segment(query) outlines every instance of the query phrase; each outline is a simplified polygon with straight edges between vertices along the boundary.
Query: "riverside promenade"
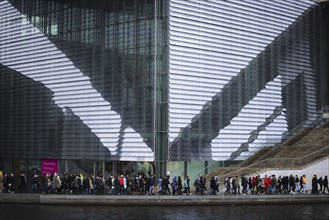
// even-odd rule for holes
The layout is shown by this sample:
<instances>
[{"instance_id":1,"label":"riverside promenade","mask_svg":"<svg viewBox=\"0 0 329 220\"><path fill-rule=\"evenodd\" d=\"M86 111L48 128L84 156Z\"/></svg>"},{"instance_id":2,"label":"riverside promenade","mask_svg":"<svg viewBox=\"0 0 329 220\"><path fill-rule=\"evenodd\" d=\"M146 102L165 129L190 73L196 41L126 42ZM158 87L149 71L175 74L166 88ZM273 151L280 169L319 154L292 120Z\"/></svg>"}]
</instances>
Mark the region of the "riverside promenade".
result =
<instances>
[{"instance_id":1,"label":"riverside promenade","mask_svg":"<svg viewBox=\"0 0 329 220\"><path fill-rule=\"evenodd\" d=\"M322 195L302 194L288 195L236 195L202 195L204 196L196 195L183 196L153 195L107 195L70 195L64 194L60 195L52 194L16 194L0 193L0 204L25 204L48 205L89 205L130 206L194 206L199 205L203 206L220 205L252 205L293 204L329 204L329 195L326 194Z\"/></svg>"}]
</instances>

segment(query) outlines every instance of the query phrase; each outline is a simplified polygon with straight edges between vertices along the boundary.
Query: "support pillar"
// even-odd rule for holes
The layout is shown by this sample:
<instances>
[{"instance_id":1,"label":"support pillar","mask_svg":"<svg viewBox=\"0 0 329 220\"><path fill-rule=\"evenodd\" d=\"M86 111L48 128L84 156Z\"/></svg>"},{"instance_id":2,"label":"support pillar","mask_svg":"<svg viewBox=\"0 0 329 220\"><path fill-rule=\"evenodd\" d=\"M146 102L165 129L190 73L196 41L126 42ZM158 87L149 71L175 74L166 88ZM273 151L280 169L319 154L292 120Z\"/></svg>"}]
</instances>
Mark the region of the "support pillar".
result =
<instances>
[{"instance_id":1,"label":"support pillar","mask_svg":"<svg viewBox=\"0 0 329 220\"><path fill-rule=\"evenodd\" d=\"M94 183L96 180L96 161L93 161L93 171L94 179Z\"/></svg>"},{"instance_id":2,"label":"support pillar","mask_svg":"<svg viewBox=\"0 0 329 220\"><path fill-rule=\"evenodd\" d=\"M105 179L105 161L102 161L102 175Z\"/></svg>"},{"instance_id":3,"label":"support pillar","mask_svg":"<svg viewBox=\"0 0 329 220\"><path fill-rule=\"evenodd\" d=\"M208 161L205 161L204 165L205 167L205 175L209 174L208 173Z\"/></svg>"},{"instance_id":4,"label":"support pillar","mask_svg":"<svg viewBox=\"0 0 329 220\"><path fill-rule=\"evenodd\" d=\"M68 169L69 171L68 166L69 168L68 160L64 160L64 169L65 173L67 173L69 172Z\"/></svg>"},{"instance_id":5,"label":"support pillar","mask_svg":"<svg viewBox=\"0 0 329 220\"><path fill-rule=\"evenodd\" d=\"M186 161L184 161L184 178L188 175L187 172L187 166L188 162Z\"/></svg>"}]
</instances>

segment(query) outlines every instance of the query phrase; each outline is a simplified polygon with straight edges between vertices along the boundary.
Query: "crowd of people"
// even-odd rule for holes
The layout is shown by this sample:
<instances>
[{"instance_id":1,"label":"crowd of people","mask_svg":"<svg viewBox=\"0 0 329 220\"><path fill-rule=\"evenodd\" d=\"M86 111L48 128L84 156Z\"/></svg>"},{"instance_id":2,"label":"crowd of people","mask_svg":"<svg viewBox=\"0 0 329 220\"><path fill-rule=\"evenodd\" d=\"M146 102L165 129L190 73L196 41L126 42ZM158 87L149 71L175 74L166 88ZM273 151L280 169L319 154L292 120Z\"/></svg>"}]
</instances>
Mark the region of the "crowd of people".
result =
<instances>
[{"instance_id":1,"label":"crowd of people","mask_svg":"<svg viewBox=\"0 0 329 220\"><path fill-rule=\"evenodd\" d=\"M37 193L68 194L123 195L188 195L192 194L190 177L174 176L171 181L170 175L158 178L154 175L147 175L142 172L136 174L125 173L115 176L110 175L106 179L101 175L94 176L87 173L82 174L72 173L57 174L57 173L41 175L35 172L32 178L30 184L27 184L27 180L25 172L21 172L18 181L19 185L15 188L14 173L7 174L0 171L0 193L29 192ZM242 175L240 179L238 176L226 177L223 181L223 185L221 186L219 176L211 177L208 190L205 176L197 176L193 182L194 194L199 195L203 195L207 194L214 195L220 194L220 188L225 187L224 195L270 194L295 193L306 193L306 182L307 180L305 175L300 176L296 175L284 176L280 176L276 177L275 175L260 177L259 175L253 176ZM312 178L312 194L322 194L329 193L328 182L327 176L318 178L315 174ZM27 185L29 185L30 189L27 189Z\"/></svg>"},{"instance_id":2,"label":"crowd of people","mask_svg":"<svg viewBox=\"0 0 329 220\"><path fill-rule=\"evenodd\" d=\"M184 178L176 177L171 181L169 176L159 177L158 179L153 175L146 175L142 172L135 175L123 173L117 176L113 176L111 175L105 178L101 175L94 176L90 175L86 172L85 174L71 173L57 174L57 173L41 175L35 172L31 181L31 190L27 189L27 180L24 172L21 173L19 179L19 187L15 187L14 175L12 174L2 173L0 170L0 192L10 193L19 192L25 192L32 191L33 193L74 194L94 194L101 195L105 194L116 195L130 195L134 194L141 195L147 194L149 195L164 194L190 195L190 189L189 185L190 180L188 176Z\"/></svg>"},{"instance_id":3,"label":"crowd of people","mask_svg":"<svg viewBox=\"0 0 329 220\"><path fill-rule=\"evenodd\" d=\"M244 195L249 194L277 194L300 193L307 193L306 188L307 180L306 175L298 176L299 175L281 176L272 175L270 176L266 175L263 177L258 176L260 175L250 177L243 175L240 180L239 176L227 177L224 182L226 189L225 194L240 194ZM328 176L317 178L317 175L313 175L311 181L312 187L311 194L322 194L329 193L328 182Z\"/></svg>"}]
</instances>

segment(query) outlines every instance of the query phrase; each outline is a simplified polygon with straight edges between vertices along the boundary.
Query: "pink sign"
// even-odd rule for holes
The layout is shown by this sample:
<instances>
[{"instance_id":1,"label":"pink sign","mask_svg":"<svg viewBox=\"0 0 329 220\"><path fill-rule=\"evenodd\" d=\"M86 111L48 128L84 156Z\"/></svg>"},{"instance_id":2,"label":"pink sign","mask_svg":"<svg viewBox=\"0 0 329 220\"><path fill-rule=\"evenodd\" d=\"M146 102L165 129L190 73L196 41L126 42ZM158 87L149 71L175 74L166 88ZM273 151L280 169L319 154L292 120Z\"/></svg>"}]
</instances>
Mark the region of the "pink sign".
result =
<instances>
[{"instance_id":1,"label":"pink sign","mask_svg":"<svg viewBox=\"0 0 329 220\"><path fill-rule=\"evenodd\" d=\"M42 175L56 173L58 173L58 160L42 160L41 168L42 170Z\"/></svg>"}]
</instances>

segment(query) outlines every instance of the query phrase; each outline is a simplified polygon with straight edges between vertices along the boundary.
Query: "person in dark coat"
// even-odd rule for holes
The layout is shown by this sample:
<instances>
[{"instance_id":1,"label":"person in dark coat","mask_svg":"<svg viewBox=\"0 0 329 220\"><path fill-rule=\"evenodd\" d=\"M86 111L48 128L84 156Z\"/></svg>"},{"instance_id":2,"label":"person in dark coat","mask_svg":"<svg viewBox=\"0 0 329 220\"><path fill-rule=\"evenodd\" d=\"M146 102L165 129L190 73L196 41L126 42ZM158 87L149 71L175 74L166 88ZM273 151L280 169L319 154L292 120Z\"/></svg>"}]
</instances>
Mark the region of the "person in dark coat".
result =
<instances>
[{"instance_id":1,"label":"person in dark coat","mask_svg":"<svg viewBox=\"0 0 329 220\"><path fill-rule=\"evenodd\" d=\"M225 184L226 188L225 194L230 194L231 192L231 180L230 182L231 177L229 177L225 178L224 186Z\"/></svg>"},{"instance_id":2,"label":"person in dark coat","mask_svg":"<svg viewBox=\"0 0 329 220\"><path fill-rule=\"evenodd\" d=\"M164 193L165 195L167 192L167 190L169 195L170 195L169 184L169 176L165 176L163 179Z\"/></svg>"},{"instance_id":3,"label":"person in dark coat","mask_svg":"<svg viewBox=\"0 0 329 220\"><path fill-rule=\"evenodd\" d=\"M245 195L247 194L248 188L248 178L245 176L243 176L241 182L242 190L242 194Z\"/></svg>"},{"instance_id":4,"label":"person in dark coat","mask_svg":"<svg viewBox=\"0 0 329 220\"><path fill-rule=\"evenodd\" d=\"M289 177L288 176L284 176L282 180L283 187L283 191L284 193L288 193L288 192Z\"/></svg>"},{"instance_id":5,"label":"person in dark coat","mask_svg":"<svg viewBox=\"0 0 329 220\"><path fill-rule=\"evenodd\" d=\"M220 185L219 177L217 176L215 176L216 190L216 194L219 194L219 183Z\"/></svg>"},{"instance_id":6,"label":"person in dark coat","mask_svg":"<svg viewBox=\"0 0 329 220\"><path fill-rule=\"evenodd\" d=\"M205 185L206 183L205 184L205 179L202 175L202 177L200 177L200 187L201 195L204 195L204 193L206 189Z\"/></svg>"},{"instance_id":7,"label":"person in dark coat","mask_svg":"<svg viewBox=\"0 0 329 220\"><path fill-rule=\"evenodd\" d=\"M210 194L216 195L216 182L214 177L211 177L210 180Z\"/></svg>"},{"instance_id":8,"label":"person in dark coat","mask_svg":"<svg viewBox=\"0 0 329 220\"><path fill-rule=\"evenodd\" d=\"M182 195L182 181L181 176L178 176L177 184L178 186L177 194L180 195Z\"/></svg>"},{"instance_id":9,"label":"person in dark coat","mask_svg":"<svg viewBox=\"0 0 329 220\"><path fill-rule=\"evenodd\" d=\"M314 194L318 194L318 186L317 177L315 174L312 178L312 189L311 193Z\"/></svg>"},{"instance_id":10,"label":"person in dark coat","mask_svg":"<svg viewBox=\"0 0 329 220\"><path fill-rule=\"evenodd\" d=\"M296 188L295 183L295 179L293 175L290 175L289 180L289 192L294 192L295 190L295 186Z\"/></svg>"},{"instance_id":11,"label":"person in dark coat","mask_svg":"<svg viewBox=\"0 0 329 220\"><path fill-rule=\"evenodd\" d=\"M329 193L328 182L328 178L326 175L323 181L323 190L322 192L324 195L326 188L328 193Z\"/></svg>"},{"instance_id":12,"label":"person in dark coat","mask_svg":"<svg viewBox=\"0 0 329 220\"><path fill-rule=\"evenodd\" d=\"M190 180L189 176L186 176L187 188L186 193L187 195L191 194L190 189ZM206 180L204 177L204 182L206 185Z\"/></svg>"},{"instance_id":13,"label":"person in dark coat","mask_svg":"<svg viewBox=\"0 0 329 220\"><path fill-rule=\"evenodd\" d=\"M198 176L196 180L194 182L195 190L195 194L199 194L201 192L200 188L201 188L200 176Z\"/></svg>"},{"instance_id":14,"label":"person in dark coat","mask_svg":"<svg viewBox=\"0 0 329 220\"><path fill-rule=\"evenodd\" d=\"M26 190L26 177L24 172L23 171L20 175L19 181L19 185L18 190L22 192L25 192Z\"/></svg>"}]
</instances>

